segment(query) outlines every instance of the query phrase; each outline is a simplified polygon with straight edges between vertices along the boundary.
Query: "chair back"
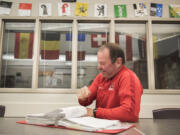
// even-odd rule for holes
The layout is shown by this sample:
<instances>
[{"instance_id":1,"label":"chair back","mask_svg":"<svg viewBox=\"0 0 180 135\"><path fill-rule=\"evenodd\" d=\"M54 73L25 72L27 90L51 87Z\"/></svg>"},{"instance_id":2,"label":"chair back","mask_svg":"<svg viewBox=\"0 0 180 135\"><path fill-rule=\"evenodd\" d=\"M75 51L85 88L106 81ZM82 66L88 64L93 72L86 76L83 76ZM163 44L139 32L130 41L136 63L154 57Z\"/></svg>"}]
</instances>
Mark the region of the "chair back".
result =
<instances>
[{"instance_id":1,"label":"chair back","mask_svg":"<svg viewBox=\"0 0 180 135\"><path fill-rule=\"evenodd\" d=\"M180 108L164 108L160 109L157 109L153 110L153 119L180 119Z\"/></svg>"},{"instance_id":2,"label":"chair back","mask_svg":"<svg viewBox=\"0 0 180 135\"><path fill-rule=\"evenodd\" d=\"M5 106L1 105L0 106L0 117L4 117L5 111Z\"/></svg>"}]
</instances>

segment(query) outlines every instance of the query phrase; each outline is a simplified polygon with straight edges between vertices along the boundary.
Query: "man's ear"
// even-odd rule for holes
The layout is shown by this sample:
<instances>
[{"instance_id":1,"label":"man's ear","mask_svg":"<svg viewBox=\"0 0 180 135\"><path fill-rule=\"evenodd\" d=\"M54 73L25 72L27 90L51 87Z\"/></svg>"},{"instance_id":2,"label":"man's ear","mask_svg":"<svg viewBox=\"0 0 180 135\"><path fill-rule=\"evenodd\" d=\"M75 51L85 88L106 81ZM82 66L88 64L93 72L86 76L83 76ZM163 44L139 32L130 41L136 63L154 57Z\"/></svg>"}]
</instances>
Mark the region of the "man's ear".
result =
<instances>
[{"instance_id":1,"label":"man's ear","mask_svg":"<svg viewBox=\"0 0 180 135\"><path fill-rule=\"evenodd\" d=\"M117 67L120 67L122 64L122 58L120 57L116 59L116 63Z\"/></svg>"}]
</instances>

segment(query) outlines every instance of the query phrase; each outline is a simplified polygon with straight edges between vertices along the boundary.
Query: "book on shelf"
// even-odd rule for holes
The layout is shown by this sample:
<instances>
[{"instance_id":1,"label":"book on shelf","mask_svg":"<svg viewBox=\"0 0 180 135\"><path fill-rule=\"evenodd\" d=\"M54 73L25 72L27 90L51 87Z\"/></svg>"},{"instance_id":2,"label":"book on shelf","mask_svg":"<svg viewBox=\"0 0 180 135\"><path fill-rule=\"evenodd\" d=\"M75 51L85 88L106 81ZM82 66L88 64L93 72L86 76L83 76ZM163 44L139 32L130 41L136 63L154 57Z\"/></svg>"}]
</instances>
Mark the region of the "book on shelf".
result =
<instances>
[{"instance_id":1,"label":"book on shelf","mask_svg":"<svg viewBox=\"0 0 180 135\"><path fill-rule=\"evenodd\" d=\"M87 112L86 108L82 106L73 106L71 107L61 108L54 110L50 112L45 113L33 114L27 114L24 121L17 122L17 123L44 126L63 127L65 128L78 130L96 132L120 132L126 130L134 126L132 125L134 124L125 122L121 122L118 120L110 120L97 118L86 116Z\"/></svg>"}]
</instances>

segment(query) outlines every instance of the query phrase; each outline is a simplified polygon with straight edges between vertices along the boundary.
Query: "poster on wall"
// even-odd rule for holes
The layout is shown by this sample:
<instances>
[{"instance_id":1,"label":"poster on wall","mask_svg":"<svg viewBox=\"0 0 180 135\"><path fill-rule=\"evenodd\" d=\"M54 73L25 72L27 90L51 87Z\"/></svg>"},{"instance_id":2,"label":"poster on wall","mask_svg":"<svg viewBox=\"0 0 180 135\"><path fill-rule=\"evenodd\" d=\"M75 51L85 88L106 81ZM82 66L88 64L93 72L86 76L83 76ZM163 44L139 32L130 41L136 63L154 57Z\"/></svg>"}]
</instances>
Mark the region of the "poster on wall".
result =
<instances>
[{"instance_id":1,"label":"poster on wall","mask_svg":"<svg viewBox=\"0 0 180 135\"><path fill-rule=\"evenodd\" d=\"M76 16L87 16L88 10L88 3L76 2L76 6L75 13Z\"/></svg>"},{"instance_id":2,"label":"poster on wall","mask_svg":"<svg viewBox=\"0 0 180 135\"><path fill-rule=\"evenodd\" d=\"M115 17L118 17L116 18L121 17L127 17L127 14L126 5L114 5L114 13Z\"/></svg>"},{"instance_id":3,"label":"poster on wall","mask_svg":"<svg viewBox=\"0 0 180 135\"><path fill-rule=\"evenodd\" d=\"M158 3L151 3L150 11L150 15L153 16L162 17L162 13L163 5Z\"/></svg>"},{"instance_id":4,"label":"poster on wall","mask_svg":"<svg viewBox=\"0 0 180 135\"><path fill-rule=\"evenodd\" d=\"M51 16L51 3L40 3L39 6L39 16Z\"/></svg>"},{"instance_id":5,"label":"poster on wall","mask_svg":"<svg viewBox=\"0 0 180 135\"><path fill-rule=\"evenodd\" d=\"M180 5L169 5L169 14L171 18L180 18Z\"/></svg>"},{"instance_id":6,"label":"poster on wall","mask_svg":"<svg viewBox=\"0 0 180 135\"><path fill-rule=\"evenodd\" d=\"M32 3L19 3L19 7L18 14L20 16L30 16L32 8Z\"/></svg>"},{"instance_id":7,"label":"poster on wall","mask_svg":"<svg viewBox=\"0 0 180 135\"><path fill-rule=\"evenodd\" d=\"M133 4L135 15L136 16L147 16L147 7L145 2L139 2L135 4Z\"/></svg>"},{"instance_id":8,"label":"poster on wall","mask_svg":"<svg viewBox=\"0 0 180 135\"><path fill-rule=\"evenodd\" d=\"M70 8L70 4L68 3L58 3L58 12L59 16L70 16L71 15Z\"/></svg>"},{"instance_id":9,"label":"poster on wall","mask_svg":"<svg viewBox=\"0 0 180 135\"><path fill-rule=\"evenodd\" d=\"M11 10L12 2L2 1L0 1L0 15L9 15Z\"/></svg>"},{"instance_id":10,"label":"poster on wall","mask_svg":"<svg viewBox=\"0 0 180 135\"><path fill-rule=\"evenodd\" d=\"M105 4L95 4L94 13L95 17L106 17L107 15L107 5Z\"/></svg>"}]
</instances>

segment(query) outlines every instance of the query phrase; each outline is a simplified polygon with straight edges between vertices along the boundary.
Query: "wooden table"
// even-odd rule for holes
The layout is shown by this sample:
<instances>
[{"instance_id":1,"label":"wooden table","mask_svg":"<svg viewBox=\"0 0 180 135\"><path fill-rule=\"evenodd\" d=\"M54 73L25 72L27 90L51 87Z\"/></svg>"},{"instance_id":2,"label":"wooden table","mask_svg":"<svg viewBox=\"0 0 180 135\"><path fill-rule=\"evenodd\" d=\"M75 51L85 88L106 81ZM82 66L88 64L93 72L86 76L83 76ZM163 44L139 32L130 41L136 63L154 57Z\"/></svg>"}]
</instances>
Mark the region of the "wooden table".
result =
<instances>
[{"instance_id":1,"label":"wooden table","mask_svg":"<svg viewBox=\"0 0 180 135\"><path fill-rule=\"evenodd\" d=\"M18 124L15 122L18 121L24 120L24 118L0 118L0 135L103 135L103 133L97 133L87 132L72 130L56 128L43 127L30 125ZM135 123L136 127L129 129L126 131L120 133L117 135L179 135L180 133L180 120L170 119L165 120L165 119L158 120L148 119L140 119L139 122Z\"/></svg>"}]
</instances>

